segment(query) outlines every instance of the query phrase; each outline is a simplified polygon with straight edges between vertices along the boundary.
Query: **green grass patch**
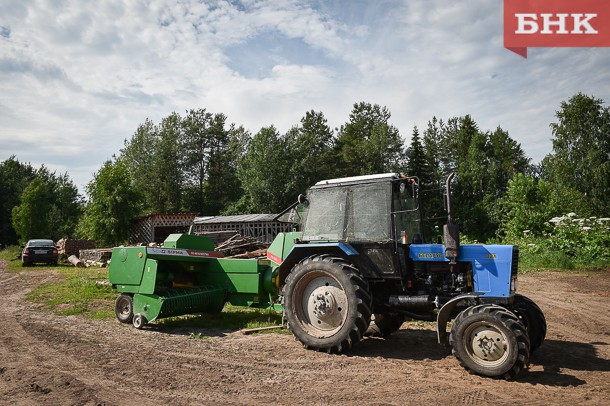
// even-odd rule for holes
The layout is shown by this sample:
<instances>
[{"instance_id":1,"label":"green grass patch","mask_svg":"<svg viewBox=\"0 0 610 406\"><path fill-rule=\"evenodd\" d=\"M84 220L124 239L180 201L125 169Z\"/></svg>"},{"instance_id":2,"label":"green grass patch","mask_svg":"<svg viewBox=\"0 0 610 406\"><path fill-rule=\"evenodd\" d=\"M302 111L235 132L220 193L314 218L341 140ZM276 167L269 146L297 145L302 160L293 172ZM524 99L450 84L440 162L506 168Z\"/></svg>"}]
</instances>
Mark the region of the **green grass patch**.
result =
<instances>
[{"instance_id":1,"label":"green grass patch","mask_svg":"<svg viewBox=\"0 0 610 406\"><path fill-rule=\"evenodd\" d=\"M598 268L607 268L608 264L604 259L590 259L571 256L559 251L554 251L550 250L544 251L535 251L521 250L519 258L519 273L525 273L542 272L551 270L558 271L578 272Z\"/></svg>"},{"instance_id":2,"label":"green grass patch","mask_svg":"<svg viewBox=\"0 0 610 406\"><path fill-rule=\"evenodd\" d=\"M20 258L22 249L18 246L10 246L0 250L0 259L7 261L8 271L11 272L18 272L25 268L22 267L21 259Z\"/></svg>"},{"instance_id":3,"label":"green grass patch","mask_svg":"<svg viewBox=\"0 0 610 406\"><path fill-rule=\"evenodd\" d=\"M212 337L216 331L236 331L244 329L262 328L281 325L282 321L282 314L276 311L272 310L235 306L226 304L222 312L209 314L187 315L158 320L154 323L172 328L178 328L183 327L197 329L209 330ZM276 329L260 331L262 333L276 332L281 333L288 333L286 329ZM193 333L193 338L200 338L210 336L203 332Z\"/></svg>"},{"instance_id":4,"label":"green grass patch","mask_svg":"<svg viewBox=\"0 0 610 406\"><path fill-rule=\"evenodd\" d=\"M107 269L66 267L59 266L54 268L61 276L59 280L43 284L38 287L27 295L26 299L33 302L42 304L47 309L59 315L81 315L92 318L109 318L114 316L114 301L117 294L108 286L97 286L95 282L107 280Z\"/></svg>"}]
</instances>

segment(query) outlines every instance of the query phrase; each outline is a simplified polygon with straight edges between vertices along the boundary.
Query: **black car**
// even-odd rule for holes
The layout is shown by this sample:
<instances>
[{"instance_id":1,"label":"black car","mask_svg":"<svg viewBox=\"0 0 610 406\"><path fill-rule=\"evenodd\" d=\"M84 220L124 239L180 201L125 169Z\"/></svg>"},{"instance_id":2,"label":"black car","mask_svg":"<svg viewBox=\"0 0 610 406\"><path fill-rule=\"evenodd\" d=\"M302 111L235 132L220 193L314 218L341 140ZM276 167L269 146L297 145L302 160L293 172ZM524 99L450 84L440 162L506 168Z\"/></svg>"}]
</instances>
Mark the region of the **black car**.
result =
<instances>
[{"instance_id":1,"label":"black car","mask_svg":"<svg viewBox=\"0 0 610 406\"><path fill-rule=\"evenodd\" d=\"M22 251L22 266L27 266L36 263L45 263L55 265L58 263L58 250L53 241L54 240L42 239L32 239L27 242Z\"/></svg>"}]
</instances>

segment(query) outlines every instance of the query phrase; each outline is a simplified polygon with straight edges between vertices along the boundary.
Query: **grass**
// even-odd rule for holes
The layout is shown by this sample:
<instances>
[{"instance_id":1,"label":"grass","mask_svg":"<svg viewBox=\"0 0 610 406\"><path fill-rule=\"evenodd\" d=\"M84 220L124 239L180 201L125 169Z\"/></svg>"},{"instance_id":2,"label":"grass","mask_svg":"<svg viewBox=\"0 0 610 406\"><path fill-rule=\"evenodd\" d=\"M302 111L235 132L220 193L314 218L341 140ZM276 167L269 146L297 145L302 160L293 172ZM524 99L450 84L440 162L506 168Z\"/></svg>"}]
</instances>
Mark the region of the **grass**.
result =
<instances>
[{"instance_id":1,"label":"grass","mask_svg":"<svg viewBox=\"0 0 610 406\"><path fill-rule=\"evenodd\" d=\"M525 249L520 251L519 262L519 273L526 273L552 271L563 271L573 273L578 273L593 269L601 269L608 268L608 263L603 260L588 260L584 258L577 258L569 256L562 252L558 251L532 252Z\"/></svg>"},{"instance_id":2,"label":"grass","mask_svg":"<svg viewBox=\"0 0 610 406\"><path fill-rule=\"evenodd\" d=\"M114 301L117 294L108 286L97 286L95 282L107 280L107 270L96 268L80 268L63 266L53 267L61 275L58 280L42 284L27 295L26 300L41 304L47 309L56 314L65 316L72 315L82 315L89 318L102 319L114 317Z\"/></svg>"},{"instance_id":3,"label":"grass","mask_svg":"<svg viewBox=\"0 0 610 406\"><path fill-rule=\"evenodd\" d=\"M282 315L276 311L263 309L234 306L227 303L221 313L194 315L187 315L159 320L154 323L174 328L179 327L185 327L215 331L235 331L246 329L262 328L281 325L282 323ZM277 329L265 330L254 334L273 332L287 333L287 329L279 328ZM204 333L191 333L191 338L201 338L208 337Z\"/></svg>"},{"instance_id":4,"label":"grass","mask_svg":"<svg viewBox=\"0 0 610 406\"><path fill-rule=\"evenodd\" d=\"M42 265L22 267L19 257L21 248L16 245L0 250L0 259L7 261L8 271L14 273L23 272L26 277L29 272L36 271L49 271L58 275L53 281L41 284L26 296L27 300L39 304L52 313L63 316L78 315L89 318L98 319L114 319L114 301L119 294L109 286L97 286L95 282L108 280L108 270L103 268L78 268L71 265L61 265L56 266ZM197 315L188 315L159 320L154 323L176 327L181 326L194 329L201 328L218 331L231 331L274 326L282 324L282 316L278 312L261 309L234 306L227 304L221 313ZM286 329L266 330L260 333L276 332L285 333ZM204 338L203 333L193 333L193 338Z\"/></svg>"}]
</instances>

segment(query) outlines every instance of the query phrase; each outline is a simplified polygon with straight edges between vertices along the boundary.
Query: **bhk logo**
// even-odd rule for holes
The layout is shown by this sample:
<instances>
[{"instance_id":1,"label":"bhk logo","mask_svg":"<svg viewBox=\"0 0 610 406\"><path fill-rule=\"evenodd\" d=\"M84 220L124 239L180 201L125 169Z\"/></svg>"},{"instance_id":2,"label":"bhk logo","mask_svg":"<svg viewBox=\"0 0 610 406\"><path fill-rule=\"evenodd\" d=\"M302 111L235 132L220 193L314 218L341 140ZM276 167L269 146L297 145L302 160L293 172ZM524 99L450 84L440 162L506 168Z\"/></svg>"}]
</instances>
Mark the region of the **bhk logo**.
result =
<instances>
[{"instance_id":1,"label":"bhk logo","mask_svg":"<svg viewBox=\"0 0 610 406\"><path fill-rule=\"evenodd\" d=\"M527 47L610 47L610 1L606 0L504 0L504 47L527 59Z\"/></svg>"}]
</instances>

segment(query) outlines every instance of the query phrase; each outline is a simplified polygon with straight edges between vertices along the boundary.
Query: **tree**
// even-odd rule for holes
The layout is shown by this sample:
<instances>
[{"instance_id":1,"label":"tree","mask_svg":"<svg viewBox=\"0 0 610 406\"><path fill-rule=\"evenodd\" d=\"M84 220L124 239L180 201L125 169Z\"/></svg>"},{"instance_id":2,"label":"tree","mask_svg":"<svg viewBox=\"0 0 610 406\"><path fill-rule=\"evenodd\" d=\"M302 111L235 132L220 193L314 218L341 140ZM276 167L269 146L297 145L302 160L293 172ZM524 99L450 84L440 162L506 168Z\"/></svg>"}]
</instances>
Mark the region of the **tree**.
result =
<instances>
[{"instance_id":1,"label":"tree","mask_svg":"<svg viewBox=\"0 0 610 406\"><path fill-rule=\"evenodd\" d=\"M415 125L412 135L411 141L409 146L406 150L406 174L418 176L422 184L429 184L431 180L431 176L423 146L421 142L418 128Z\"/></svg>"},{"instance_id":2,"label":"tree","mask_svg":"<svg viewBox=\"0 0 610 406\"><path fill-rule=\"evenodd\" d=\"M504 195L509 179L515 174L528 170L529 160L525 155L519 144L510 138L507 132L499 128L492 132L482 132L471 116L451 118L445 122L432 118L424 134L423 154L429 170L423 178L421 194L427 237L437 234L444 216L441 192L446 178L451 172L456 172L459 180L453 187L453 214L465 235L476 240L484 241L495 235L501 217L498 199Z\"/></svg>"},{"instance_id":3,"label":"tree","mask_svg":"<svg viewBox=\"0 0 610 406\"><path fill-rule=\"evenodd\" d=\"M181 118L177 113L173 113L162 119L160 124L156 126L148 119L138 127L131 139L125 142L125 146L121 151L120 158L127 164L136 188L143 194L145 204L142 211L150 213L173 213L181 211L183 188L180 152L178 147L181 142Z\"/></svg>"},{"instance_id":4,"label":"tree","mask_svg":"<svg viewBox=\"0 0 610 406\"><path fill-rule=\"evenodd\" d=\"M83 211L83 205L82 198L79 193L78 189L70 179L67 173L56 175L55 171L51 173L43 164L37 174L49 188L50 196L50 209L47 215L49 219L51 232L49 237L56 241L61 238L74 236L75 231Z\"/></svg>"},{"instance_id":5,"label":"tree","mask_svg":"<svg viewBox=\"0 0 610 406\"><path fill-rule=\"evenodd\" d=\"M404 165L402 154L404 149L403 142L397 129L388 123L391 114L388 109L377 104L372 105L369 103L361 102L354 104L349 121L339 129L339 133L336 145L337 171L337 176L349 176L396 171L400 170Z\"/></svg>"},{"instance_id":6,"label":"tree","mask_svg":"<svg viewBox=\"0 0 610 406\"><path fill-rule=\"evenodd\" d=\"M157 192L153 211L161 213L176 213L181 211L183 185L182 178L182 172L180 164L181 160L178 147L181 139L181 118L177 113L173 113L163 119L158 130L158 142L154 157L152 171L152 175L158 184Z\"/></svg>"},{"instance_id":7,"label":"tree","mask_svg":"<svg viewBox=\"0 0 610 406\"><path fill-rule=\"evenodd\" d=\"M51 195L49 188L40 177L35 177L25 189L21 198L21 204L12 208L13 227L23 242L33 238L51 238L51 224L49 220L49 213L52 206L50 201Z\"/></svg>"},{"instance_id":8,"label":"tree","mask_svg":"<svg viewBox=\"0 0 610 406\"><path fill-rule=\"evenodd\" d=\"M83 237L95 239L100 244L108 246L117 245L128 240L130 234L132 222L141 212L142 195L139 190L134 186L130 167L122 158L114 161L106 161L99 171L94 175L94 179L85 187L89 198L89 202L86 208L85 213L79 224L79 232Z\"/></svg>"},{"instance_id":9,"label":"tree","mask_svg":"<svg viewBox=\"0 0 610 406\"><path fill-rule=\"evenodd\" d=\"M307 112L300 122L300 126L296 126L289 130L285 137L287 151L290 157L290 175L287 193L292 196L297 196L318 181L332 177L335 169L335 165L332 148L334 143L333 132L327 124L327 121L322 112L316 112L312 110Z\"/></svg>"},{"instance_id":10,"label":"tree","mask_svg":"<svg viewBox=\"0 0 610 406\"><path fill-rule=\"evenodd\" d=\"M543 163L544 171L548 178L556 184L568 184L586 196L590 203L595 213L605 214L610 213L610 108L600 99L580 93L561 103L561 109L556 112L557 122L551 124L553 136L553 153L546 157Z\"/></svg>"},{"instance_id":11,"label":"tree","mask_svg":"<svg viewBox=\"0 0 610 406\"><path fill-rule=\"evenodd\" d=\"M13 244L18 243L18 237L13 227L12 213L12 209L20 204L22 195L24 190L36 175L36 170L29 164L20 163L14 155L0 163L0 245Z\"/></svg>"},{"instance_id":12,"label":"tree","mask_svg":"<svg viewBox=\"0 0 610 406\"><path fill-rule=\"evenodd\" d=\"M551 218L573 212L586 213L588 204L584 196L575 190L565 186L553 184L543 179L537 179L532 176L517 172L508 183L506 194L500 200L500 205L502 209L502 218L498 233L510 241L517 241L526 232L533 236L542 236L548 227L548 222Z\"/></svg>"},{"instance_id":13,"label":"tree","mask_svg":"<svg viewBox=\"0 0 610 406\"><path fill-rule=\"evenodd\" d=\"M241 194L241 186L237 177L237 163L244 150L249 134L241 127L236 127L233 123L226 129L226 116L222 114L212 114L203 109L189 111L183 119L181 124L183 133L181 140L182 169L185 189L184 210L202 214L217 214L231 202L238 199Z\"/></svg>"},{"instance_id":14,"label":"tree","mask_svg":"<svg viewBox=\"0 0 610 406\"><path fill-rule=\"evenodd\" d=\"M238 170L238 175L246 194L242 199L240 207L250 212L261 213L277 213L294 201L297 196L290 196L286 191L286 186L290 184L290 160L287 149L286 141L277 131L273 125L261 129L253 138L244 157L241 161Z\"/></svg>"}]
</instances>

